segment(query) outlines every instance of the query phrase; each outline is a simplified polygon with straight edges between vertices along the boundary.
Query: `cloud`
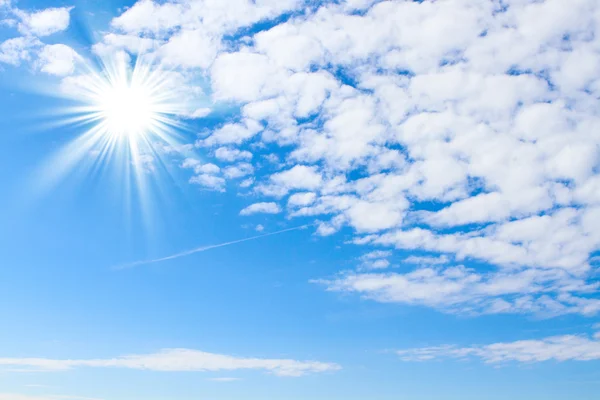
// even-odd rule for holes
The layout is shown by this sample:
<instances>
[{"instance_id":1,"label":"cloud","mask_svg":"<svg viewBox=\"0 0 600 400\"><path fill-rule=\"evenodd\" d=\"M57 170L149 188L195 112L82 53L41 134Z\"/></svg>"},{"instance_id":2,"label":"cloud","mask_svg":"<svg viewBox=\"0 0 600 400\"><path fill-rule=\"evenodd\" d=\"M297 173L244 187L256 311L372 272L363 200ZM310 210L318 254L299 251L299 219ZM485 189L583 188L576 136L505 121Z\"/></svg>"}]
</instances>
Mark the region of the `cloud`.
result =
<instances>
[{"instance_id":1,"label":"cloud","mask_svg":"<svg viewBox=\"0 0 600 400\"><path fill-rule=\"evenodd\" d=\"M273 202L264 202L260 203L256 203L249 206L245 208L240 211L240 215L246 216L258 213L276 214L282 211L278 204Z\"/></svg>"},{"instance_id":2,"label":"cloud","mask_svg":"<svg viewBox=\"0 0 600 400\"><path fill-rule=\"evenodd\" d=\"M525 269L503 273L478 273L474 270L459 265L444 267L420 267L405 273L373 273L347 272L334 279L314 281L326 286L328 291L357 293L368 299L379 302L429 306L448 313L470 314L533 313L548 317L565 314L576 313L587 315L593 315L600 312L600 300L584 296L598 290L598 284L586 284L584 280L571 277L568 273L558 270L543 270ZM363 265L370 269L378 268L372 258L363 261ZM381 263L379 267L387 267L388 263ZM571 292L579 293L579 297L571 295Z\"/></svg>"},{"instance_id":3,"label":"cloud","mask_svg":"<svg viewBox=\"0 0 600 400\"><path fill-rule=\"evenodd\" d=\"M273 185L277 188L281 188L281 190L286 191L296 189L312 190L320 187L323 181L322 175L318 173L316 168L303 165L296 165L291 169L273 174L270 179Z\"/></svg>"},{"instance_id":4,"label":"cloud","mask_svg":"<svg viewBox=\"0 0 600 400\"><path fill-rule=\"evenodd\" d=\"M234 148L220 147L215 152L215 157L220 160L225 161L231 162L239 160L248 160L252 159L252 154L248 151L243 151Z\"/></svg>"},{"instance_id":5,"label":"cloud","mask_svg":"<svg viewBox=\"0 0 600 400\"><path fill-rule=\"evenodd\" d=\"M49 8L37 12L29 13L19 10L14 10L21 20L19 24L19 30L24 34L31 34L41 37L50 35L64 30L68 28L70 20L70 12L71 8L67 7L61 8Z\"/></svg>"},{"instance_id":6,"label":"cloud","mask_svg":"<svg viewBox=\"0 0 600 400\"><path fill-rule=\"evenodd\" d=\"M239 163L235 165L227 167L223 170L223 174L230 179L234 179L244 177L250 175L254 173L254 168L252 164L248 163Z\"/></svg>"},{"instance_id":7,"label":"cloud","mask_svg":"<svg viewBox=\"0 0 600 400\"><path fill-rule=\"evenodd\" d=\"M241 380L240 378L228 377L216 377L218 378L213 378L209 379L210 381L219 382L233 382Z\"/></svg>"},{"instance_id":8,"label":"cloud","mask_svg":"<svg viewBox=\"0 0 600 400\"><path fill-rule=\"evenodd\" d=\"M528 363L535 363L549 361L588 361L600 359L600 341L583 336L573 335L564 335L535 340L524 340L512 342L498 343L483 346L461 347L447 345L443 346L419 348L397 351L401 360L409 362L419 362L445 358L451 358L463 360L477 358L489 364L498 364L511 362Z\"/></svg>"},{"instance_id":9,"label":"cloud","mask_svg":"<svg viewBox=\"0 0 600 400\"><path fill-rule=\"evenodd\" d=\"M195 170L190 182L208 190L224 191L228 179L243 179L238 186L257 196L257 204L272 204L289 218L313 218L317 236L333 235L347 226L354 244L408 252L401 274L373 274L368 265L383 267L388 262L385 256L362 261L363 269L324 280L328 289L351 292L368 299L426 306L446 311L472 313L501 312L592 315L599 311L591 256L600 249L600 197L598 115L600 48L599 2L592 0L560 0L499 2L465 0L429 1L381 1L361 0L319 3L306 10L304 1L276 0L227 2L141 0L115 18L95 49L144 54L182 76L180 86L191 87L189 116L206 116L208 103L213 111L227 105L227 115L213 127L202 132L195 144L220 161L236 163L230 167L186 159L184 168ZM0 44L0 62L16 65L33 60L44 45L34 37L58 29L59 24L40 13L20 13L22 36ZM71 63L44 63L50 73L70 73ZM423 289L448 293L447 301L428 293L418 294ZM273 21L255 32L251 26L265 20Z\"/></svg>"},{"instance_id":10,"label":"cloud","mask_svg":"<svg viewBox=\"0 0 600 400\"><path fill-rule=\"evenodd\" d=\"M316 194L312 192L306 192L302 193L296 193L290 196L288 200L288 207L296 207L307 206L313 203L316 199Z\"/></svg>"},{"instance_id":11,"label":"cloud","mask_svg":"<svg viewBox=\"0 0 600 400\"><path fill-rule=\"evenodd\" d=\"M24 368L35 371L62 371L77 368L119 368L168 372L191 371L201 372L210 371L261 370L280 376L298 377L310 373L315 373L339 370L339 366L335 364L312 361L299 361L287 359L242 358L187 349L166 349L157 353L144 355L130 355L108 359L67 360L36 358L0 358L0 366Z\"/></svg>"},{"instance_id":12,"label":"cloud","mask_svg":"<svg viewBox=\"0 0 600 400\"><path fill-rule=\"evenodd\" d=\"M18 66L21 62L30 60L32 52L41 46L41 42L35 38L27 37L20 37L18 38L8 39L0 44L0 62L16 66Z\"/></svg>"},{"instance_id":13,"label":"cloud","mask_svg":"<svg viewBox=\"0 0 600 400\"><path fill-rule=\"evenodd\" d=\"M410 264L427 265L431 266L440 265L446 264L450 262L450 258L445 255L441 255L437 257L425 256L410 256L404 259L402 262Z\"/></svg>"},{"instance_id":14,"label":"cloud","mask_svg":"<svg viewBox=\"0 0 600 400\"><path fill-rule=\"evenodd\" d=\"M225 186L226 182L224 178L213 175L205 174L200 174L190 178L189 183L201 186L203 188L216 191L223 192L225 191Z\"/></svg>"},{"instance_id":15,"label":"cloud","mask_svg":"<svg viewBox=\"0 0 600 400\"><path fill-rule=\"evenodd\" d=\"M38 66L41 71L52 75L61 76L71 75L75 68L75 62L80 59L79 55L71 47L61 44L57 44L53 45L45 45L38 55Z\"/></svg>"}]
</instances>

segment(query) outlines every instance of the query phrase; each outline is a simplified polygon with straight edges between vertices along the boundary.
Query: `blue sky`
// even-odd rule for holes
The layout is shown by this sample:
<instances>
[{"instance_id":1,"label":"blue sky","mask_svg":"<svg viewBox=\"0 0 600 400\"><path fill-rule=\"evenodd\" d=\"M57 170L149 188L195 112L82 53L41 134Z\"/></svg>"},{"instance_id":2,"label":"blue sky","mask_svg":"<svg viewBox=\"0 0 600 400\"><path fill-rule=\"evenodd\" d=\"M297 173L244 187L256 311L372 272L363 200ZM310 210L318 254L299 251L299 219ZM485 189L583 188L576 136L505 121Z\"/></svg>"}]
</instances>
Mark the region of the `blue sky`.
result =
<instances>
[{"instance_id":1,"label":"blue sky","mask_svg":"<svg viewBox=\"0 0 600 400\"><path fill-rule=\"evenodd\" d=\"M600 7L595 0L505 0L389 1L361 0L307 2L303 0L0 1L0 400L125 400L408 399L595 399L600 388L600 306L598 273L600 249Z\"/></svg>"}]
</instances>

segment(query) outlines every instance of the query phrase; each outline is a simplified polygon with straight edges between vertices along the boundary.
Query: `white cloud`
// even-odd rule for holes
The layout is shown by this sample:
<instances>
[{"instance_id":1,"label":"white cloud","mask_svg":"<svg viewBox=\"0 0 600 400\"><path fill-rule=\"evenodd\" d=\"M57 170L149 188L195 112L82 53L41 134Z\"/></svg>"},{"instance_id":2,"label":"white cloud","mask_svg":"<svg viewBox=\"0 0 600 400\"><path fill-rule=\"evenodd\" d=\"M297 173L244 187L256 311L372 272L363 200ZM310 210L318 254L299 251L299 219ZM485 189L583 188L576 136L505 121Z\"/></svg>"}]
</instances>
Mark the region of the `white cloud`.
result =
<instances>
[{"instance_id":1,"label":"white cloud","mask_svg":"<svg viewBox=\"0 0 600 400\"><path fill-rule=\"evenodd\" d=\"M560 0L499 2L462 0L420 2L355 0L335 4L329 1L304 11L305 2L293 0L165 1L141 0L112 21L112 29L94 49L109 52L119 48L135 54L143 52L182 76L182 86L203 83L192 91L187 117L201 117L225 104L234 112L212 130L203 132L196 143L221 160L242 163L224 168L197 161L183 161L196 175L190 181L208 189L224 191L226 181L252 174L238 186L252 189L260 204L287 197L286 217L315 218L318 235L331 235L348 226L354 233L353 243L439 254L439 258L410 256L404 262L434 271L420 278L412 273L378 277L383 286L375 290L361 289L369 274L349 275L336 286L369 297L471 312L528 312L593 314L599 308L589 292L594 271L588 258L600 248L600 179L598 173L600 115L596 106L600 91L600 34L599 3L595 0ZM32 60L43 44L30 35L0 44L0 61L16 65ZM45 34L58 28L57 19L49 22L47 10L32 14L22 13L20 29L28 35ZM231 39L240 28L296 10L281 23L239 39ZM452 290L450 307L429 296L417 297L413 289L431 284L433 289ZM464 279L477 279L478 293L450 273L449 261L469 265L476 259L477 270L465 268ZM511 286L524 276L537 276L509 293L497 294L489 287ZM69 62L48 69L68 74ZM409 287L404 299L398 293L398 281ZM261 157L233 147L245 144ZM383 267L385 257L371 259ZM262 164L266 153L272 165Z\"/></svg>"},{"instance_id":2,"label":"white cloud","mask_svg":"<svg viewBox=\"0 0 600 400\"><path fill-rule=\"evenodd\" d=\"M263 232L265 228L264 227L263 225L259 224L257 226L256 224L255 230L258 232Z\"/></svg>"},{"instance_id":3,"label":"white cloud","mask_svg":"<svg viewBox=\"0 0 600 400\"><path fill-rule=\"evenodd\" d=\"M279 213L282 211L278 204L273 202L263 202L261 203L256 203L249 206L245 208L240 211L240 215L246 216L258 213L275 214Z\"/></svg>"},{"instance_id":4,"label":"white cloud","mask_svg":"<svg viewBox=\"0 0 600 400\"><path fill-rule=\"evenodd\" d=\"M225 191L225 185L226 183L224 178L204 173L199 175L194 176L188 181L192 184L196 184L206 189L223 192Z\"/></svg>"},{"instance_id":5,"label":"white cloud","mask_svg":"<svg viewBox=\"0 0 600 400\"><path fill-rule=\"evenodd\" d=\"M79 55L71 47L61 44L56 44L54 45L46 45L41 51L38 56L38 66L41 71L52 75L61 76L71 75L75 68L75 62L80 59Z\"/></svg>"},{"instance_id":6,"label":"white cloud","mask_svg":"<svg viewBox=\"0 0 600 400\"><path fill-rule=\"evenodd\" d=\"M261 131L263 127L260 123L250 119L247 119L241 123L229 123L214 131L209 137L198 142L198 144L205 146L210 146L228 144L239 144L253 137Z\"/></svg>"},{"instance_id":7,"label":"white cloud","mask_svg":"<svg viewBox=\"0 0 600 400\"><path fill-rule=\"evenodd\" d=\"M208 68L212 63L217 54L220 45L204 31L198 29L196 30L185 30L171 37L168 42L158 49L158 53L165 64L191 68L195 67L202 68Z\"/></svg>"},{"instance_id":8,"label":"white cloud","mask_svg":"<svg viewBox=\"0 0 600 400\"><path fill-rule=\"evenodd\" d=\"M224 168L223 172L224 176L230 179L235 179L243 177L250 175L254 173L254 169L251 163L239 163L238 164Z\"/></svg>"},{"instance_id":9,"label":"white cloud","mask_svg":"<svg viewBox=\"0 0 600 400\"><path fill-rule=\"evenodd\" d=\"M41 46L41 42L35 38L27 37L21 37L17 38L9 39L0 44L0 62L17 66L23 61L30 60L32 51Z\"/></svg>"},{"instance_id":10,"label":"white cloud","mask_svg":"<svg viewBox=\"0 0 600 400\"><path fill-rule=\"evenodd\" d=\"M556 270L539 270L527 269L516 272L480 274L463 266L452 266L440 268L421 267L407 273L364 273L348 272L332 280L322 280L317 282L325 285L329 291L357 293L368 299L380 302L430 306L445 312L467 314L532 313L548 317L562 314L577 313L592 315L600 312L600 301L585 297L576 297L566 293L574 291L584 296L596 290L598 285L587 285L583 280L571 277L567 272ZM366 260L368 270L373 260Z\"/></svg>"},{"instance_id":11,"label":"white cloud","mask_svg":"<svg viewBox=\"0 0 600 400\"><path fill-rule=\"evenodd\" d=\"M225 161L231 162L239 160L248 160L252 159L252 154L248 151L244 150L242 151L238 149L225 147L219 147L215 152L215 157L220 160Z\"/></svg>"},{"instance_id":12,"label":"white cloud","mask_svg":"<svg viewBox=\"0 0 600 400\"><path fill-rule=\"evenodd\" d=\"M271 180L275 185L280 186L286 189L306 189L311 190L319 188L322 183L322 176L318 173L316 168L303 165L297 165L288 170L271 175Z\"/></svg>"},{"instance_id":13,"label":"white cloud","mask_svg":"<svg viewBox=\"0 0 600 400\"><path fill-rule=\"evenodd\" d=\"M210 381L219 382L233 382L241 380L239 379L241 378L227 377L219 377L215 378L211 378L209 379Z\"/></svg>"},{"instance_id":14,"label":"white cloud","mask_svg":"<svg viewBox=\"0 0 600 400\"><path fill-rule=\"evenodd\" d=\"M19 26L19 30L24 34L32 34L38 36L47 36L64 30L68 28L70 20L70 12L71 8L64 7L62 8L49 8L37 12L29 13L18 10L14 10L21 20Z\"/></svg>"},{"instance_id":15,"label":"white cloud","mask_svg":"<svg viewBox=\"0 0 600 400\"><path fill-rule=\"evenodd\" d=\"M89 359L83 360L71 359L67 360L36 358L0 358L0 365L13 368L17 367L33 371L62 371L77 368L119 368L168 372L183 371L195 371L199 372L208 371L259 370L266 371L275 375L296 377L311 373L334 371L340 369L339 365L312 361L299 361L287 359L242 358L187 349L166 349L157 353L144 355L130 355L108 359Z\"/></svg>"},{"instance_id":16,"label":"white cloud","mask_svg":"<svg viewBox=\"0 0 600 400\"><path fill-rule=\"evenodd\" d=\"M427 265L431 266L440 265L446 264L450 262L450 258L446 255L442 255L437 257L425 256L410 256L403 260L405 263L423 265Z\"/></svg>"},{"instance_id":17,"label":"white cloud","mask_svg":"<svg viewBox=\"0 0 600 400\"><path fill-rule=\"evenodd\" d=\"M290 196L288 200L288 206L293 207L307 206L313 203L316 198L316 194L312 192L304 192L302 193L296 193Z\"/></svg>"},{"instance_id":18,"label":"white cloud","mask_svg":"<svg viewBox=\"0 0 600 400\"><path fill-rule=\"evenodd\" d=\"M420 348L398 351L397 353L403 361L425 361L443 358L468 359L477 358L482 360L486 363L493 364L512 362L531 363L550 361L588 361L600 359L600 341L583 336L571 335L563 335L534 340L523 340L514 342L498 343L482 346L464 347L444 346Z\"/></svg>"},{"instance_id":19,"label":"white cloud","mask_svg":"<svg viewBox=\"0 0 600 400\"><path fill-rule=\"evenodd\" d=\"M192 158L187 158L182 162L181 167L188 169L193 169L195 173L199 174L203 173L208 174L217 174L220 172L220 168L216 165L211 163L203 163L196 159Z\"/></svg>"},{"instance_id":20,"label":"white cloud","mask_svg":"<svg viewBox=\"0 0 600 400\"><path fill-rule=\"evenodd\" d=\"M370 260L375 259L384 258L388 257L392 255L392 251L386 250L375 250L362 255L361 258L363 260Z\"/></svg>"}]
</instances>

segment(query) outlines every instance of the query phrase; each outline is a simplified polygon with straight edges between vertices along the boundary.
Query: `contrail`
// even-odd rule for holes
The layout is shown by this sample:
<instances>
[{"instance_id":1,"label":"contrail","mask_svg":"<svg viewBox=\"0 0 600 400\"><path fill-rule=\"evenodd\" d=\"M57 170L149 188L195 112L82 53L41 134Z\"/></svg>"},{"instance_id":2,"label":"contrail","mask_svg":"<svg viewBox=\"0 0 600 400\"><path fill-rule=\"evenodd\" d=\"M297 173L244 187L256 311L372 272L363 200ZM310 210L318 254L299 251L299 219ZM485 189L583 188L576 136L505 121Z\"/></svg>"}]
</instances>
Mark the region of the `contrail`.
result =
<instances>
[{"instance_id":1,"label":"contrail","mask_svg":"<svg viewBox=\"0 0 600 400\"><path fill-rule=\"evenodd\" d=\"M277 231L260 235L223 243L213 245L203 246L164 257L150 260L142 260L120 265L113 267L113 269L123 269L132 268L137 266L151 264L183 257L216 248L223 247L235 244L258 239L283 233L296 230L307 228L310 224L300 226Z\"/></svg>"}]
</instances>

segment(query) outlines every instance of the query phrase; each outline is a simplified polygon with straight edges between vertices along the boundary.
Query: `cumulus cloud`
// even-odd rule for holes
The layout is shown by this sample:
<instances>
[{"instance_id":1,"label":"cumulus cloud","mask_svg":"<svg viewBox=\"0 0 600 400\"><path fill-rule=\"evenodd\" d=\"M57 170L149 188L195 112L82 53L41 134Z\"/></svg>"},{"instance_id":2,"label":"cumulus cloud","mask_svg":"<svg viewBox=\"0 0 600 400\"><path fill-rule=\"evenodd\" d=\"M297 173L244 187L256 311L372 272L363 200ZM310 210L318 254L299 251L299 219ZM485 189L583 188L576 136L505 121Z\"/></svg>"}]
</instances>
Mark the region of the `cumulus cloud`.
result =
<instances>
[{"instance_id":1,"label":"cumulus cloud","mask_svg":"<svg viewBox=\"0 0 600 400\"><path fill-rule=\"evenodd\" d=\"M71 8L65 7L61 8L50 8L31 13L19 10L14 10L21 20L19 24L19 30L24 34L30 34L38 36L47 36L64 30L68 28L70 20L70 12Z\"/></svg>"},{"instance_id":2,"label":"cumulus cloud","mask_svg":"<svg viewBox=\"0 0 600 400\"><path fill-rule=\"evenodd\" d=\"M227 117L201 133L195 145L230 166L184 161L195 174L189 182L210 190L225 191L226 179L243 179L239 186L259 197L257 204L285 204L286 218L314 218L318 236L332 235L347 226L354 234L353 243L418 252L403 263L417 268L395 276L348 275L328 280L330 289L350 291L371 299L484 312L580 312L589 316L599 310L593 296L591 255L600 249L600 179L597 172L600 165L600 113L596 104L600 93L600 6L596 0L561 0L494 2L485 0L324 2L307 9L300 0L216 2L140 0L116 18L96 48L121 49L134 54L142 52L193 82L201 77L209 91L197 90L202 100L188 115L204 116L222 105L229 107ZM18 66L44 46L31 35L46 35L68 26L68 8L20 14L22 37L0 44L0 61ZM519 279L523 274L537 277L510 294L494 294L481 288L498 279ZM422 284L449 290L452 304L442 305L436 298L412 296ZM48 73L65 74L72 70L66 56L45 64ZM274 22L256 32L247 28L265 20ZM382 268L389 261L382 256L369 262ZM405 297L399 296L398 284L409 287ZM475 290L468 288L468 279L476 279ZM207 95L214 103L206 107ZM260 164L266 157L272 165Z\"/></svg>"},{"instance_id":3,"label":"cumulus cloud","mask_svg":"<svg viewBox=\"0 0 600 400\"><path fill-rule=\"evenodd\" d=\"M225 191L226 182L224 178L217 176L204 173L192 177L189 179L189 183L201 186L203 188L207 189L221 192Z\"/></svg>"},{"instance_id":4,"label":"cumulus cloud","mask_svg":"<svg viewBox=\"0 0 600 400\"><path fill-rule=\"evenodd\" d=\"M249 206L245 208L240 211L240 215L246 216L258 213L275 214L279 213L282 211L278 204L273 202L262 202L260 203L256 203Z\"/></svg>"},{"instance_id":5,"label":"cumulus cloud","mask_svg":"<svg viewBox=\"0 0 600 400\"><path fill-rule=\"evenodd\" d=\"M420 362L444 358L465 359L478 359L490 364L496 364L512 362L527 363L533 363L549 361L588 361L600 359L600 342L597 338L593 339L584 336L572 335L564 335L534 340L524 340L512 342L498 343L482 346L462 347L447 345L443 346L419 348L397 351L401 360L409 362Z\"/></svg>"},{"instance_id":6,"label":"cumulus cloud","mask_svg":"<svg viewBox=\"0 0 600 400\"><path fill-rule=\"evenodd\" d=\"M261 370L280 376L298 377L310 373L315 373L339 370L341 368L337 364L308 361L299 361L288 359L242 358L187 349L166 349L157 353L142 355L130 355L108 359L88 359L82 360L72 359L66 360L38 358L0 358L0 366L22 369L32 371L63 371L78 368L118 368L169 372L182 371L195 371L199 372L208 371Z\"/></svg>"},{"instance_id":7,"label":"cumulus cloud","mask_svg":"<svg viewBox=\"0 0 600 400\"><path fill-rule=\"evenodd\" d=\"M0 62L14 66L18 66L21 62L31 60L31 53L42 45L40 41L34 38L28 37L20 37L18 38L8 39L0 44Z\"/></svg>"},{"instance_id":8,"label":"cumulus cloud","mask_svg":"<svg viewBox=\"0 0 600 400\"><path fill-rule=\"evenodd\" d=\"M61 44L57 44L53 45L46 45L41 51L38 56L38 66L41 71L52 75L61 76L65 76L71 74L75 68L75 62L80 59L79 55L71 47Z\"/></svg>"}]
</instances>

